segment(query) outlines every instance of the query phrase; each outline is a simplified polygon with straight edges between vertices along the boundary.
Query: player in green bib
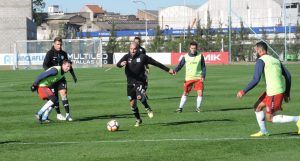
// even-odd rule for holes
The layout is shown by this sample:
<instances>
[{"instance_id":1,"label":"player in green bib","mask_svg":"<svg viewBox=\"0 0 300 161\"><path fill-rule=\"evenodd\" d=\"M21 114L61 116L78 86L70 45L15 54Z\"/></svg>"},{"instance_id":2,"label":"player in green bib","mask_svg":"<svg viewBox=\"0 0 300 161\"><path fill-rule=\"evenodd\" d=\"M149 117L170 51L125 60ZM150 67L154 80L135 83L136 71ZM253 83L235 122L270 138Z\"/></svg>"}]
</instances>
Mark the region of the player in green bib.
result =
<instances>
[{"instance_id":1,"label":"player in green bib","mask_svg":"<svg viewBox=\"0 0 300 161\"><path fill-rule=\"evenodd\" d=\"M259 82L262 75L264 76L266 85L266 90L259 98L255 104L254 108L258 124L260 128L260 131L251 135L252 137L256 137L267 136L269 135L266 129L265 124L265 120L275 123L280 123L295 122L298 127L298 134L300 134L300 123L299 116L280 115L276 113L281 110L282 101L288 102L290 99L291 77L290 73L280 61L269 55L267 55L267 44L263 42L258 42L255 48L258 58L256 62L255 68L255 72L252 80L245 89L241 90L237 93L237 97L239 98L243 97L246 93L255 87ZM264 114L264 108L266 109Z\"/></svg>"},{"instance_id":2,"label":"player in green bib","mask_svg":"<svg viewBox=\"0 0 300 161\"><path fill-rule=\"evenodd\" d=\"M185 79L184 86L184 91L181 97L180 103L177 112L180 113L183 111L183 108L186 101L189 93L192 89L194 86L194 90L198 92L197 93L196 112L200 112L200 107L202 102L203 96L203 91L204 87L203 83L205 79L206 74L206 70L205 61L203 55L199 52L197 50L199 45L195 42L191 42L189 46L189 53L185 54L181 59L178 65L175 69L176 73L180 71L183 66L186 65Z\"/></svg>"},{"instance_id":3,"label":"player in green bib","mask_svg":"<svg viewBox=\"0 0 300 161\"><path fill-rule=\"evenodd\" d=\"M53 84L59 81L64 78L64 74L68 72L71 69L72 63L70 60L64 60L61 66L54 66L42 73L36 78L32 86L31 87L31 91L33 92L37 90L39 97L44 100L48 100L41 109L37 112L36 117L40 124L41 122L42 124L42 117L46 110L52 106L54 105L58 98L57 97L50 88Z\"/></svg>"}]
</instances>

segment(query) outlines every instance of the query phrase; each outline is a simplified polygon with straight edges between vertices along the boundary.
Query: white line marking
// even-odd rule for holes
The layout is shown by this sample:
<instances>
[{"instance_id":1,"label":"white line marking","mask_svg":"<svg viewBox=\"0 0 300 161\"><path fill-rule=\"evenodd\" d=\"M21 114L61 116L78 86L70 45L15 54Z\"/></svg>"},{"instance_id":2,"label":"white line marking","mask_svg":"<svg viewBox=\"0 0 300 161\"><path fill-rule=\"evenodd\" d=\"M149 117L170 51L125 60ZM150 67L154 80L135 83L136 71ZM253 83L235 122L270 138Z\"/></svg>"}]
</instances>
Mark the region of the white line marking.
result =
<instances>
[{"instance_id":1,"label":"white line marking","mask_svg":"<svg viewBox=\"0 0 300 161\"><path fill-rule=\"evenodd\" d=\"M139 140L113 140L93 141L82 141L58 142L11 142L5 143L3 144L14 145L46 145L65 144L80 144L99 143L121 143L140 142L159 142L186 141L231 141L250 140L283 140L300 139L300 137L294 136L296 137L270 137L250 138L244 137L246 138L208 138L188 139L159 139Z\"/></svg>"},{"instance_id":2,"label":"white line marking","mask_svg":"<svg viewBox=\"0 0 300 161\"><path fill-rule=\"evenodd\" d=\"M107 69L104 71L106 72L112 69L114 67L111 67Z\"/></svg>"}]
</instances>

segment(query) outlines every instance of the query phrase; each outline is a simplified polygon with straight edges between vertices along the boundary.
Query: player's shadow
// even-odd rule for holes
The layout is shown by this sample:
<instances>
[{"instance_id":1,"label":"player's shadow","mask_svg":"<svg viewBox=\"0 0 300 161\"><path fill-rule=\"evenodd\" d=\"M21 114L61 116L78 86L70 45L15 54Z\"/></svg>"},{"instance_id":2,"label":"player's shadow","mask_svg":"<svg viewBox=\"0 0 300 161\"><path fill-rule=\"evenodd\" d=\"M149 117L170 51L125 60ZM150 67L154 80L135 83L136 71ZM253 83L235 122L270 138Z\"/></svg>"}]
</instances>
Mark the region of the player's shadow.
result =
<instances>
[{"instance_id":1,"label":"player's shadow","mask_svg":"<svg viewBox=\"0 0 300 161\"><path fill-rule=\"evenodd\" d=\"M84 117L74 120L75 121L83 122L84 121L88 121L102 119L111 119L126 118L133 118L133 115L131 114L118 114L116 115L108 115L92 116Z\"/></svg>"},{"instance_id":2,"label":"player's shadow","mask_svg":"<svg viewBox=\"0 0 300 161\"><path fill-rule=\"evenodd\" d=\"M299 136L297 132L284 132L286 133L281 133L271 134L271 136Z\"/></svg>"},{"instance_id":3,"label":"player's shadow","mask_svg":"<svg viewBox=\"0 0 300 161\"><path fill-rule=\"evenodd\" d=\"M158 123L159 125L166 126L174 126L179 125L192 124L196 124L194 123L198 124L210 122L232 122L235 120L227 119L220 119L218 120L214 119L212 120L206 120L190 121L184 121L174 122L162 123Z\"/></svg>"},{"instance_id":4,"label":"player's shadow","mask_svg":"<svg viewBox=\"0 0 300 161\"><path fill-rule=\"evenodd\" d=\"M19 143L21 141L0 141L0 144L8 144L15 143Z\"/></svg>"},{"instance_id":5,"label":"player's shadow","mask_svg":"<svg viewBox=\"0 0 300 161\"><path fill-rule=\"evenodd\" d=\"M253 109L253 107L246 107L242 108L226 108L220 109L208 110L204 112L208 112L223 111L235 111L246 110Z\"/></svg>"}]
</instances>

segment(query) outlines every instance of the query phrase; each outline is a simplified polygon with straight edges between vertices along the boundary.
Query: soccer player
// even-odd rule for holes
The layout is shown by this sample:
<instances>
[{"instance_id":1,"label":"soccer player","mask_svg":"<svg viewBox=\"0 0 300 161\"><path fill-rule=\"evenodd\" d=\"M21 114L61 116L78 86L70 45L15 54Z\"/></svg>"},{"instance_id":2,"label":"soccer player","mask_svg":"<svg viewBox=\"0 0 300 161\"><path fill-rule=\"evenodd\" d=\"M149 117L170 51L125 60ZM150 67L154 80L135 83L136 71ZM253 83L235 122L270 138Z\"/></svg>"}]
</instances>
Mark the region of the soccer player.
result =
<instances>
[{"instance_id":1,"label":"soccer player","mask_svg":"<svg viewBox=\"0 0 300 161\"><path fill-rule=\"evenodd\" d=\"M144 54L137 52L138 48L137 44L133 42L130 46L130 50L128 54L124 55L119 61L116 66L120 68L125 67L125 72L127 79L127 95L129 99L131 108L134 115L136 119L136 123L135 126L138 127L142 122L137 104L137 99L143 104L148 114L149 118L153 118L153 112L148 103L145 94L145 87L146 79L145 70L144 66L150 64L160 68L165 71L171 73L169 74L173 74L173 70L156 61L152 58Z\"/></svg>"},{"instance_id":2,"label":"soccer player","mask_svg":"<svg viewBox=\"0 0 300 161\"><path fill-rule=\"evenodd\" d=\"M142 54L146 55L146 52L145 47L144 49L141 45L141 41L140 37L136 37L135 36L134 41L138 46L137 53L138 51L141 55ZM147 77L145 85L145 94L148 100L148 96L146 92L148 88L148 76L150 72L149 65L147 65L149 64L145 65L146 73L146 77Z\"/></svg>"},{"instance_id":3,"label":"soccer player","mask_svg":"<svg viewBox=\"0 0 300 161\"><path fill-rule=\"evenodd\" d=\"M54 66L57 66L61 65L64 60L68 60L68 57L66 52L62 50L62 40L60 37L56 37L54 40L52 48L47 53L44 60L43 64L43 68L46 70ZM67 82L64 76L60 81L52 85L51 89L54 90L55 95L58 97L58 93L60 94L62 101L62 103L65 109L66 113L66 117L63 116L60 111L59 106L59 101L55 102L54 107L56 109L57 115L57 119L59 120L63 120L72 121L72 116L71 118L70 111L69 102L67 96ZM77 82L77 78L72 67L71 66L70 71L70 72L72 76L75 83ZM43 120L47 120L50 112L52 108L50 108L44 113Z\"/></svg>"},{"instance_id":4,"label":"soccer player","mask_svg":"<svg viewBox=\"0 0 300 161\"><path fill-rule=\"evenodd\" d=\"M203 83L205 79L206 75L206 68L205 61L203 55L199 52L197 51L198 47L198 46L197 42L191 42L189 45L189 53L185 54L180 61L175 70L176 73L180 71L185 64L186 64L185 80L184 85L184 89L180 102L179 107L177 110L178 113L182 113L184 105L187 99L187 97L189 93L192 89L194 86L194 90L197 91L197 95L196 108L195 107L196 112L200 112L200 107L202 102L204 85Z\"/></svg>"},{"instance_id":5,"label":"soccer player","mask_svg":"<svg viewBox=\"0 0 300 161\"><path fill-rule=\"evenodd\" d=\"M50 108L54 105L58 98L49 87L58 82L62 79L64 78L64 74L68 72L71 68L72 62L69 60L63 60L62 65L60 66L54 66L45 71L38 76L31 87L31 91L33 92L37 90L39 97L44 100L48 100L41 109L37 112L36 117L38 119L39 123L42 123L42 117L45 111Z\"/></svg>"},{"instance_id":6,"label":"soccer player","mask_svg":"<svg viewBox=\"0 0 300 161\"><path fill-rule=\"evenodd\" d=\"M237 98L242 98L245 94L256 86L259 82L262 75L264 75L266 84L266 90L258 99L254 106L257 121L260 128L260 131L251 135L251 137L256 137L267 136L269 135L266 129L265 124L265 119L270 122L276 123L280 123L295 122L298 127L298 134L300 134L300 125L299 116L280 115L275 112L282 110L281 104L283 100L287 103L290 99L291 77L289 72L283 64L277 59L267 54L268 47L266 43L261 41L256 44L255 49L258 58L256 62L254 75L252 80L245 89L241 90L237 93ZM264 108L266 109L264 114Z\"/></svg>"}]
</instances>

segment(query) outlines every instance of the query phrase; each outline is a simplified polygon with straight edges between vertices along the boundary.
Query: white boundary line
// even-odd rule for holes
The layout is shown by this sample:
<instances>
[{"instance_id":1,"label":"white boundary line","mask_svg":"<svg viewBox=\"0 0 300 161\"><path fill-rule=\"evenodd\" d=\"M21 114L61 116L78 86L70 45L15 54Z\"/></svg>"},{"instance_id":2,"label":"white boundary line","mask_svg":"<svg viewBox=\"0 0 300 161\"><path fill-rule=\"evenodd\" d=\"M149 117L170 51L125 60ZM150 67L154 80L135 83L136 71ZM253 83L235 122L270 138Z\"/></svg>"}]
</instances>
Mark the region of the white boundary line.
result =
<instances>
[{"instance_id":1,"label":"white boundary line","mask_svg":"<svg viewBox=\"0 0 300 161\"><path fill-rule=\"evenodd\" d=\"M11 142L5 143L2 145L48 145L67 144L81 144L100 143L121 143L140 142L160 142L185 141L228 141L232 141L251 140L285 140L300 139L300 137L294 136L296 137L266 137L252 138L248 137L242 138L209 138L189 139L159 139L139 140L113 140L93 141L82 141L58 142Z\"/></svg>"}]
</instances>

